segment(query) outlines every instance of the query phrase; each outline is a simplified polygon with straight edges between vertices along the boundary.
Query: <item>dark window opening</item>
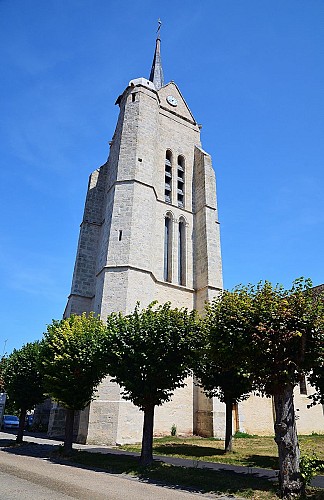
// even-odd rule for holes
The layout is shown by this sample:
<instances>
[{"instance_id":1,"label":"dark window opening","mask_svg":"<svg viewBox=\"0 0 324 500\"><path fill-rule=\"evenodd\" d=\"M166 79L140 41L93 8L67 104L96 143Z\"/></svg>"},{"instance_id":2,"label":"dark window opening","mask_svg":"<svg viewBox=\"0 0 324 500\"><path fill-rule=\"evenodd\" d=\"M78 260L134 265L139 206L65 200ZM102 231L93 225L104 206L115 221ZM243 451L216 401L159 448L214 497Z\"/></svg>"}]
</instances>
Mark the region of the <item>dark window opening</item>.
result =
<instances>
[{"instance_id":1,"label":"dark window opening","mask_svg":"<svg viewBox=\"0 0 324 500\"><path fill-rule=\"evenodd\" d=\"M172 222L170 217L166 215L165 221L165 225L164 246L164 280L170 282L171 282L172 276L171 278L172 262Z\"/></svg>"},{"instance_id":2,"label":"dark window opening","mask_svg":"<svg viewBox=\"0 0 324 500\"><path fill-rule=\"evenodd\" d=\"M186 240L185 236L186 232L185 223L184 221L179 221L178 244L178 281L179 285L185 286L186 284Z\"/></svg>"},{"instance_id":3,"label":"dark window opening","mask_svg":"<svg viewBox=\"0 0 324 500\"><path fill-rule=\"evenodd\" d=\"M132 102L135 102L136 100L136 93L133 93L131 94L132 98Z\"/></svg>"},{"instance_id":4,"label":"dark window opening","mask_svg":"<svg viewBox=\"0 0 324 500\"><path fill-rule=\"evenodd\" d=\"M119 230L119 238L118 238L120 242L122 239L122 230Z\"/></svg>"},{"instance_id":5,"label":"dark window opening","mask_svg":"<svg viewBox=\"0 0 324 500\"><path fill-rule=\"evenodd\" d=\"M165 200L168 204L172 202L172 155L171 151L167 150L166 152L165 165Z\"/></svg>"},{"instance_id":6,"label":"dark window opening","mask_svg":"<svg viewBox=\"0 0 324 500\"><path fill-rule=\"evenodd\" d=\"M301 395L307 395L307 389L306 378L303 374L300 378L299 384L300 392Z\"/></svg>"},{"instance_id":7,"label":"dark window opening","mask_svg":"<svg viewBox=\"0 0 324 500\"><path fill-rule=\"evenodd\" d=\"M185 172L184 173L185 169L184 167L185 163L183 156L178 156L177 175L177 198L178 206L181 208L185 207L184 206L184 188L185 176L184 178Z\"/></svg>"}]
</instances>

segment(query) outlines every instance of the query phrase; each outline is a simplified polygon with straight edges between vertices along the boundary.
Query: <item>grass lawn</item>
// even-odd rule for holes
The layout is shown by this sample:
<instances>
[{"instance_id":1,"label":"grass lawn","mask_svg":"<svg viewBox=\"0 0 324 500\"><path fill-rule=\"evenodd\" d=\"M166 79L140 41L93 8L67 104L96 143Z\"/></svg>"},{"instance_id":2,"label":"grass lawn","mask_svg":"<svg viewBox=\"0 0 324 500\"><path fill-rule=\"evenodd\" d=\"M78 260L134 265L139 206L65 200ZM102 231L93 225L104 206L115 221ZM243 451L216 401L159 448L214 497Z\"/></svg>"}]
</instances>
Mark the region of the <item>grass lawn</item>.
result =
<instances>
[{"instance_id":1,"label":"grass lawn","mask_svg":"<svg viewBox=\"0 0 324 500\"><path fill-rule=\"evenodd\" d=\"M223 450L223 442L215 439L165 437L154 439L154 454L187 458L193 460L193 466L186 468L158 462L154 463L151 467L143 468L138 465L138 458L123 456L96 454L85 452L78 452L71 458L73 462L106 470L110 472L137 476L140 480L167 483L174 487L187 488L193 491L233 495L254 500L278 500L276 484L264 478L257 477L252 474L244 475L230 471L214 471L198 467L198 460L244 465L251 467L276 467L277 463L276 454L276 446L272 437L235 438L234 451L225 456ZM324 460L324 435L322 436L300 436L300 444L302 453L311 453L315 451L320 460ZM307 500L324 500L324 491L312 488L308 490ZM140 451L140 445L126 445L119 448L126 450Z\"/></svg>"},{"instance_id":2,"label":"grass lawn","mask_svg":"<svg viewBox=\"0 0 324 500\"><path fill-rule=\"evenodd\" d=\"M169 437L155 438L153 448L156 455L174 456L175 457L186 458L197 461L198 460L231 464L236 465L274 469L278 469L277 447L274 441L273 437L242 437L234 439L233 448L233 452L226 454L224 452L224 442L213 438L204 438L194 437L184 438L167 436ZM324 460L324 434L322 435L299 436L300 449L302 454L311 454L315 452L319 460ZM130 451L140 451L142 445L136 444L134 445L125 445L119 448Z\"/></svg>"}]
</instances>

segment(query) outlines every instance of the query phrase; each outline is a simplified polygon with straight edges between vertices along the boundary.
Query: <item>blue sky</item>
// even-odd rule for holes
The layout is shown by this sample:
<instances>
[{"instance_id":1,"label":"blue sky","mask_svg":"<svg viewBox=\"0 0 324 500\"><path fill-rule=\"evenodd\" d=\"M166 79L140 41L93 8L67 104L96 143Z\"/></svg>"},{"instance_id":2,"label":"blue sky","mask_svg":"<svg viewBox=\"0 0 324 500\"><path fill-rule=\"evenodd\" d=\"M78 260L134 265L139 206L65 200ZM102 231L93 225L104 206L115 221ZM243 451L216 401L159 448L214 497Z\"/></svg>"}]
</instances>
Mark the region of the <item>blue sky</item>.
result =
<instances>
[{"instance_id":1,"label":"blue sky","mask_svg":"<svg viewBox=\"0 0 324 500\"><path fill-rule=\"evenodd\" d=\"M172 79L177 83L197 121L202 124L202 146L212 155L217 181L225 288L266 279L289 286L293 279L300 276L310 277L315 284L323 283L324 213L323 209L324 157L324 0L164 0L159 2L118 0L0 0L1 92L0 96L1 202L0 260L2 321L0 337L0 354L40 337L53 318L61 318L69 292L79 229L89 173L105 162L118 113L114 101L132 78L149 75L153 55L157 18L162 18L162 59L166 83Z\"/></svg>"}]
</instances>

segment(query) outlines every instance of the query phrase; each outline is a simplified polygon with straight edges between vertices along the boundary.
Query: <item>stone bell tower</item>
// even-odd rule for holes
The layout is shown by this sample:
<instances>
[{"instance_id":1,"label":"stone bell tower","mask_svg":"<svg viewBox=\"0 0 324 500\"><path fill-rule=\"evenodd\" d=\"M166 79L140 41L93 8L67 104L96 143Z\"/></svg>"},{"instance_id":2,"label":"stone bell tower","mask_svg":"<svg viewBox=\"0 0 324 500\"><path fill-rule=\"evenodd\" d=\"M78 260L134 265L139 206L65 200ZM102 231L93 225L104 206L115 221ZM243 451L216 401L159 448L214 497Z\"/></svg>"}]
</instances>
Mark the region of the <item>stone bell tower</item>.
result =
<instances>
[{"instance_id":1,"label":"stone bell tower","mask_svg":"<svg viewBox=\"0 0 324 500\"><path fill-rule=\"evenodd\" d=\"M71 291L65 311L65 316L93 311L104 319L112 311L131 312L139 300L143 308L156 299L160 304L170 300L173 306L181 306L202 311L206 300L211 300L222 288L222 274L218 217L216 199L215 176L210 157L201 147L199 127L179 89L173 81L164 85L160 51L160 38L158 34L150 77L133 79L116 101L120 111L107 162L90 175L84 214L81 226ZM112 443L139 440L142 426L142 413L129 402L122 399L119 387L106 379L100 386L97 399L81 415L79 429L79 441ZM176 424L178 433L211 432L211 408L189 379L186 387L177 391L170 402L157 409L155 420L155 433L169 433L172 425Z\"/></svg>"}]
</instances>

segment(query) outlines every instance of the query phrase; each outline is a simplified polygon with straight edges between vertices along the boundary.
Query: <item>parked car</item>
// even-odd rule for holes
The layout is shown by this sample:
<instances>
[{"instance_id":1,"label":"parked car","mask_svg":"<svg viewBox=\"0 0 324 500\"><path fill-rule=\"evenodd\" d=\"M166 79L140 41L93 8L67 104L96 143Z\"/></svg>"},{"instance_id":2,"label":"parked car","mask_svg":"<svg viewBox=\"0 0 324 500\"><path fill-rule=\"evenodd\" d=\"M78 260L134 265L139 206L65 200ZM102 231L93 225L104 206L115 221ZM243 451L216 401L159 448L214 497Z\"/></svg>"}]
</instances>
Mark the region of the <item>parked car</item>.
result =
<instances>
[{"instance_id":1,"label":"parked car","mask_svg":"<svg viewBox=\"0 0 324 500\"><path fill-rule=\"evenodd\" d=\"M3 417L2 428L5 429L18 429L19 425L19 419L17 416L9 415L4 415Z\"/></svg>"}]
</instances>

